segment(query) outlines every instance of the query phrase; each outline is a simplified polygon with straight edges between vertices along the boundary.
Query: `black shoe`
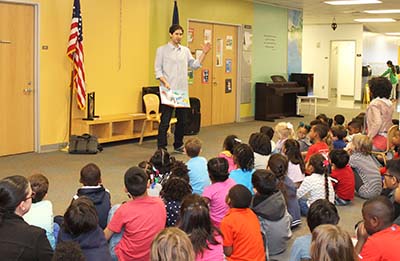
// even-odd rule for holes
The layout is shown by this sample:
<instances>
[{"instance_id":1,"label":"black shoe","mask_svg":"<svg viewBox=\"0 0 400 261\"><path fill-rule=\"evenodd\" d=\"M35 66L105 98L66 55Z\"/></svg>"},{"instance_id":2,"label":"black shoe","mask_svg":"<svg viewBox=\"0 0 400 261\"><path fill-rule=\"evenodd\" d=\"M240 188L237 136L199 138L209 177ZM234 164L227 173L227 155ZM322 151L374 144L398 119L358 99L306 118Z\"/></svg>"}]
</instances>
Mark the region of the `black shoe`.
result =
<instances>
[{"instance_id":1,"label":"black shoe","mask_svg":"<svg viewBox=\"0 0 400 261\"><path fill-rule=\"evenodd\" d=\"M185 154L184 147L183 145L179 147L174 149L174 153L181 154Z\"/></svg>"}]
</instances>

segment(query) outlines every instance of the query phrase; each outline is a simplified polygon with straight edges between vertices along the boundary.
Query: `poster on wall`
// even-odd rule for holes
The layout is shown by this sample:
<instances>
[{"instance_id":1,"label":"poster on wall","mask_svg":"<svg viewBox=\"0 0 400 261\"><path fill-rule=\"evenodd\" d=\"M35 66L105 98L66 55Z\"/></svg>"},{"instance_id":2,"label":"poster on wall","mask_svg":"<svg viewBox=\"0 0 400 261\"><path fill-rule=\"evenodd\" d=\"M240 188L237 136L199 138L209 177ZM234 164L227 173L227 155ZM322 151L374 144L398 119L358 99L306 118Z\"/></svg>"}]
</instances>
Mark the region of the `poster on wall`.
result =
<instances>
[{"instance_id":1,"label":"poster on wall","mask_svg":"<svg viewBox=\"0 0 400 261\"><path fill-rule=\"evenodd\" d=\"M217 39L216 44L216 67L222 67L223 65L223 39Z\"/></svg>"},{"instance_id":2,"label":"poster on wall","mask_svg":"<svg viewBox=\"0 0 400 261\"><path fill-rule=\"evenodd\" d=\"M225 72L227 73L231 73L232 71L232 59L226 59L225 62Z\"/></svg>"},{"instance_id":3,"label":"poster on wall","mask_svg":"<svg viewBox=\"0 0 400 261\"><path fill-rule=\"evenodd\" d=\"M194 83L194 73L193 69L188 69L188 84L191 85Z\"/></svg>"},{"instance_id":4,"label":"poster on wall","mask_svg":"<svg viewBox=\"0 0 400 261\"><path fill-rule=\"evenodd\" d=\"M204 43L211 43L212 35L212 31L209 29L205 29L204 32Z\"/></svg>"},{"instance_id":5,"label":"poster on wall","mask_svg":"<svg viewBox=\"0 0 400 261\"><path fill-rule=\"evenodd\" d=\"M225 79L225 93L231 93L232 91L232 79Z\"/></svg>"},{"instance_id":6,"label":"poster on wall","mask_svg":"<svg viewBox=\"0 0 400 261\"><path fill-rule=\"evenodd\" d=\"M227 35L226 38L226 49L228 50L232 50L233 46L233 36L231 35Z\"/></svg>"},{"instance_id":7,"label":"poster on wall","mask_svg":"<svg viewBox=\"0 0 400 261\"><path fill-rule=\"evenodd\" d=\"M189 28L188 30L187 37L187 41L188 43L192 43L193 42L194 34L194 28Z\"/></svg>"},{"instance_id":8,"label":"poster on wall","mask_svg":"<svg viewBox=\"0 0 400 261\"><path fill-rule=\"evenodd\" d=\"M201 80L202 78L202 84L207 84L209 81L209 70L207 69L203 69L202 71L202 75Z\"/></svg>"}]
</instances>

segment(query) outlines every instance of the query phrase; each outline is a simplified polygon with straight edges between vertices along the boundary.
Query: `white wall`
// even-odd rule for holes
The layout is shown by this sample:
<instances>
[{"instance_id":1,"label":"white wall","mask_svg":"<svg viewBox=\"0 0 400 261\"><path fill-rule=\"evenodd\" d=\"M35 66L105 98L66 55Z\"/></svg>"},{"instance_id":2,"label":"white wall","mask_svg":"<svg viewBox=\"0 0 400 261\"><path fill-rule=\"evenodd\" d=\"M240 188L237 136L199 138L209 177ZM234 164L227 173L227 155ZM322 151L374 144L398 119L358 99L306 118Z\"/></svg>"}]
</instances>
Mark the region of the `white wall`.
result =
<instances>
[{"instance_id":1,"label":"white wall","mask_svg":"<svg viewBox=\"0 0 400 261\"><path fill-rule=\"evenodd\" d=\"M398 38L386 36L381 34L367 32L363 32L363 65L371 64L372 70L372 75L379 75L384 72L387 68L386 63L390 59L395 65L398 64Z\"/></svg>"},{"instance_id":2,"label":"white wall","mask_svg":"<svg viewBox=\"0 0 400 261\"><path fill-rule=\"evenodd\" d=\"M352 40L356 41L356 54L362 54L363 48L363 26L360 24L339 24L337 29L334 32L329 25L304 25L303 30L303 48L302 69L304 73L314 73L314 94L322 98L328 98L329 82L331 40ZM356 56L355 81L354 100L361 100L361 82L362 60L362 56Z\"/></svg>"}]
</instances>

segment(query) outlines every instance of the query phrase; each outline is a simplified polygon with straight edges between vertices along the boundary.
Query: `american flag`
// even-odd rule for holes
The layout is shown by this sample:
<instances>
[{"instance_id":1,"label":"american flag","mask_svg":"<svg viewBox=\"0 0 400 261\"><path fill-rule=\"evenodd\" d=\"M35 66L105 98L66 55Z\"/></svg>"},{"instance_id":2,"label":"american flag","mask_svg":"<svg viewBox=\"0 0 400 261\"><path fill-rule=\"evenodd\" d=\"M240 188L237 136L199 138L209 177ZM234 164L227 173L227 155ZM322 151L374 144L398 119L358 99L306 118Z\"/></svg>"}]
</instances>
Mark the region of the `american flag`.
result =
<instances>
[{"instance_id":1,"label":"american flag","mask_svg":"<svg viewBox=\"0 0 400 261\"><path fill-rule=\"evenodd\" d=\"M82 25L82 20L80 6L80 0L74 0L72 19L70 30L69 43L67 51L67 55L72 62L74 67L72 72L73 76L73 88L76 90L78 107L83 110L86 106L86 92L85 83L84 60L83 44Z\"/></svg>"}]
</instances>

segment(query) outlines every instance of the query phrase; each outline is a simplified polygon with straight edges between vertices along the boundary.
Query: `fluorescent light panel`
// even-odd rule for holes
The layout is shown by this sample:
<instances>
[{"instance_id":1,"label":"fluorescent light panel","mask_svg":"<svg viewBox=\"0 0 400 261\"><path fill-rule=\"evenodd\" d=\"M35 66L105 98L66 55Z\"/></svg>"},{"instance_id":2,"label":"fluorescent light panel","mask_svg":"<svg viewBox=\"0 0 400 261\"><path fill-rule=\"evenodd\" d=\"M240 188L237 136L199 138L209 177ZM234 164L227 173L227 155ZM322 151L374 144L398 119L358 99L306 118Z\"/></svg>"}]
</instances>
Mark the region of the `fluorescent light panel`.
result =
<instances>
[{"instance_id":1,"label":"fluorescent light panel","mask_svg":"<svg viewBox=\"0 0 400 261\"><path fill-rule=\"evenodd\" d=\"M385 10L367 10L363 11L366 13L373 14L391 14L400 13L400 9L389 9Z\"/></svg>"},{"instance_id":2,"label":"fluorescent light panel","mask_svg":"<svg viewBox=\"0 0 400 261\"><path fill-rule=\"evenodd\" d=\"M372 22L370 23L379 22L396 22L396 20L391 18L362 18L358 19L354 19L354 21L359 22L363 22L367 23Z\"/></svg>"},{"instance_id":3,"label":"fluorescent light panel","mask_svg":"<svg viewBox=\"0 0 400 261\"><path fill-rule=\"evenodd\" d=\"M354 5L371 4L378 4L383 2L379 0L341 0L339 1L324 1L324 3L332 5Z\"/></svg>"},{"instance_id":4,"label":"fluorescent light panel","mask_svg":"<svg viewBox=\"0 0 400 261\"><path fill-rule=\"evenodd\" d=\"M400 32L389 32L384 34L387 34L385 35L394 36L400 36Z\"/></svg>"}]
</instances>

